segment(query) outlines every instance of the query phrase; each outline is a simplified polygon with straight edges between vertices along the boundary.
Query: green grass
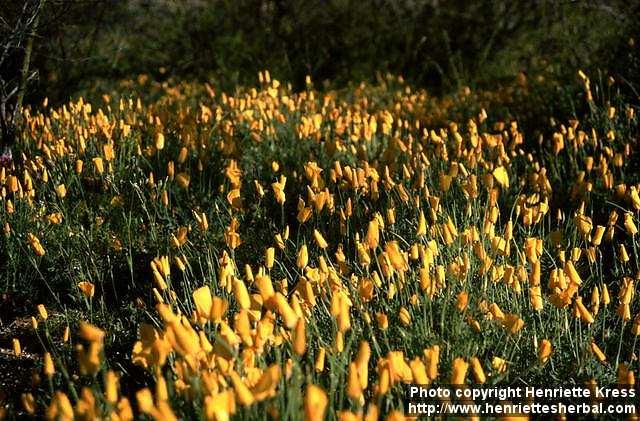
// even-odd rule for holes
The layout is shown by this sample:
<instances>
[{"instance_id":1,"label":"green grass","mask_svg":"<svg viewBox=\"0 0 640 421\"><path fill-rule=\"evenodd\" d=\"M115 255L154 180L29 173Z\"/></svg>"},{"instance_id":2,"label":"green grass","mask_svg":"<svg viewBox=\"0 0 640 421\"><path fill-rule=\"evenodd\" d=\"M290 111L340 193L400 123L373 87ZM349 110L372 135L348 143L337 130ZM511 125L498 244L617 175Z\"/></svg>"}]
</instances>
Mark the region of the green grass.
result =
<instances>
[{"instance_id":1,"label":"green grass","mask_svg":"<svg viewBox=\"0 0 640 421\"><path fill-rule=\"evenodd\" d=\"M592 190L572 197L588 155L606 158L616 184L636 185L638 180L636 144L638 118L628 119L624 111L638 102L609 87L598 85L595 101L586 102L579 84L552 89L531 77L526 86L513 83L505 88L434 98L391 77L378 84L333 91L306 91L296 94L281 87L273 109L285 118L261 117L271 131L253 126L260 108L252 102L253 117L245 118L238 103L253 96L249 88L237 88L233 105L218 92L212 98L203 84L187 83L138 85L132 82L110 96L110 103L94 103L90 112L81 112L79 103L32 113L16 153L15 167L6 173L18 176L24 191L26 170L34 182L32 199L7 191L0 208L0 221L10 229L0 239L0 291L4 292L2 324L36 315L36 305L44 302L51 316L35 333L11 328L0 333L0 347L9 349L12 337L19 337L28 352L55 354L56 375L8 392L5 400L10 416L23 414L20 393L34 393L40 415L58 389L72 398L86 386L95 393L97 410L105 414L114 409L103 394L102 379L108 369L120 373L121 393L136 407L135 393L145 386L153 390L160 374L167 380L172 410L183 418L202 418L207 392L201 370L183 374L184 355L174 352L159 373L133 364L130 356L141 325L146 322L160 330L170 328L158 314L153 288L157 287L150 264L155 257L169 256L172 266L162 298L189 318L195 309L192 292L203 285L228 302L227 318L233 329L239 307L233 292L222 285L219 260L226 252L252 294L259 291L246 277L245 264L255 273L265 264L264 249L276 245L276 264L269 272L277 290L292 292L305 273L296 266L296 254L302 244L309 246L309 267L322 268L321 257L329 267L320 271L322 282L316 286L317 305L307 305L307 353L294 355L280 316L273 316L282 344L267 344L254 363L262 369L277 363L284 372L291 358L291 377L282 374L275 397L238 410L236 417L297 419L303 407L305 385L316 384L328 392L328 418L337 418L338 411L363 409L347 395L348 369L362 339L369 342L371 353L366 401L387 414L402 407L402 384L395 384L389 393L377 394L381 362L393 351L401 351L407 361L423 356L423 349L440 346L439 383L448 384L454 358L478 356L491 384L581 384L593 378L601 385L616 382L618 363L627 363L635 370L635 337L631 332L638 305L631 301L631 320L623 323L615 313L622 279L638 273L637 237L625 234L622 208L638 216L626 194L618 196L602 182L598 167L584 176ZM550 302L549 271L563 267L558 251L566 250L567 260L575 246L583 251L575 265L583 281L578 290L588 308L592 289L607 283L612 303L602 307L591 325L572 315L573 305L558 309ZM440 264L446 269L445 285L431 299L420 286L421 259L409 260L406 272L385 278L382 251L393 240L405 251L436 241L439 252L427 268L434 279ZM445 132L441 145L421 129L435 130L434 135L455 120L465 146L472 150L468 119L475 119L479 135L503 135L494 123L521 120L522 144L509 150L515 132L502 139L507 152L484 145L480 162L458 153L454 132ZM510 255L502 256L492 250L492 236L482 230L491 208L485 179L495 164L506 167L511 185L499 189L495 235L503 235L508 220L514 224ZM80 376L74 346L82 341L76 334L81 319L106 330L104 358L96 375ZM612 209L620 212L614 239L594 249L595 261L586 258L590 242L580 236L572 217L582 204L595 225L605 225ZM299 199L313 207L304 165L313 160L322 168L321 181L333 197L333 206L314 211L305 223L297 219ZM541 275L544 309L533 311L528 295L530 266L522 253L524 241L531 236L542 239ZM335 161L343 168L374 168L380 178L378 197L367 188L330 180ZM344 350L334 350L338 323L329 310L338 285L351 297L351 328L344 333ZM371 266L358 265L357 241L364 241L368 224L379 211L385 221L378 249L371 251ZM510 265L525 272L520 291L482 271L481 245L497 266ZM596 134L597 143L574 147L565 133L565 149L554 155L551 135L570 125L569 119L579 119L578 130ZM537 194L551 209L535 224L527 225L516 214L516 206ZM440 189L440 175L450 173L454 160L464 164L468 173L477 176L478 197L469 200L463 188L472 180L460 172L447 192ZM511 335L497 320L488 320L484 307L493 303L524 320L524 329ZM370 141L336 119L366 114L378 116L378 131ZM242 171L242 209L233 209L226 197L232 186L224 171L233 159ZM111 169L101 174L91 164L109 138L116 147ZM306 118L322 112L325 116L318 136L298 133ZM383 134L381 114L385 109L408 125ZM287 176L285 205L277 204L270 186L282 174ZM537 361L536 346L544 337L553 343L553 354L546 365ZM231 250L223 235L235 217L242 244ZM376 272L382 280L370 300L359 290ZM319 346L328 349L325 373L315 373L314 362ZM212 322L198 328L215 344L224 333ZM27 242L27 233L36 233L47 254L38 257ZM442 226L450 217L460 235L447 245ZM545 114L548 95L560 102L567 115ZM469 266L458 279L447 268L465 255ZM544 166L552 190L547 192L531 179ZM190 227L185 244L174 248L171 237L182 227ZM588 349L594 340L608 357L606 365L597 361ZM175 164L175 174L190 174L188 190L169 174L169 161ZM274 238L286 225L290 228L285 250L278 250ZM81 280L95 284L95 295L89 300L76 286ZM427 236L416 236L420 208L427 216ZM456 308L457 295L464 290L469 294L469 304L463 312ZM207 231L199 229L192 210L206 214L209 224ZM322 251L313 240L314 229L320 230L330 247ZM490 368L494 356L508 361L504 374ZM164 132L165 149L152 152L157 130ZM432 220L429 196L439 196L441 207ZM477 228L480 241L464 241L464 231ZM378 327L376 313L388 315L389 329ZM630 148L620 167L613 166L613 156ZM631 260L620 263L618 247L624 244ZM404 306L412 321L404 326L398 314ZM262 102L269 102L266 84L256 93ZM564 235L558 247L549 235L557 229ZM56 211L64 216L56 225L45 218ZM468 316L481 323L480 333L469 327ZM70 342L62 343L61 336L68 325L72 333ZM386 217L388 208L395 208L396 220L392 225ZM188 263L182 272L174 258L183 256ZM64 183L67 197L58 197L55 187ZM83 173L75 173L76 159L84 159ZM237 362L234 367L242 375L250 366ZM617 107L615 118L607 118L607 106ZM202 105L214 110L211 119L204 117ZM477 115L484 107L490 117L484 122ZM266 194L259 196L253 180L259 181ZM182 146L189 150L183 162L178 160ZM240 358L249 345L232 350ZM385 183L385 166L395 186ZM290 110L285 96L299 102ZM398 185L410 194L406 203ZM38 373L41 361L29 362ZM616 140L605 140L612 129ZM343 216L351 202L352 215ZM122 123L131 126L126 135Z\"/></svg>"}]
</instances>

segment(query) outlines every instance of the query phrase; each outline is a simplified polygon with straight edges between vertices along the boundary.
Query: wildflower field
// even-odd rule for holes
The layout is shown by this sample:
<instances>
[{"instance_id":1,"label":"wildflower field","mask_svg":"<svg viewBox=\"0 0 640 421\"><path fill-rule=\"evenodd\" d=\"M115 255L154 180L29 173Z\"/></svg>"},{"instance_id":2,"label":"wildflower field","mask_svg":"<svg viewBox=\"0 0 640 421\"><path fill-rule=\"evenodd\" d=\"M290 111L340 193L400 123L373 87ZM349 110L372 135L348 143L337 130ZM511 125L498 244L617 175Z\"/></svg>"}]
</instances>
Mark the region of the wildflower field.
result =
<instances>
[{"instance_id":1,"label":"wildflower field","mask_svg":"<svg viewBox=\"0 0 640 421\"><path fill-rule=\"evenodd\" d=\"M24 128L10 160L0 166L0 285L3 326L0 331L0 418L29 415L58 419L283 419L403 419L403 384L634 384L640 319L634 284L640 279L639 247L640 165L637 110L619 92L619 81L577 73L574 86L542 101L535 93L547 80L521 75L506 87L490 92L463 89L438 98L393 76L337 90L316 88L310 77L298 92L264 72L255 84L226 93L211 84L179 81L155 82L140 75L90 103L80 98L59 107L42 106L24 109ZM512 104L530 102L543 114L536 127L524 129L512 111ZM564 101L574 109L570 118L544 114L544 101Z\"/></svg>"}]
</instances>

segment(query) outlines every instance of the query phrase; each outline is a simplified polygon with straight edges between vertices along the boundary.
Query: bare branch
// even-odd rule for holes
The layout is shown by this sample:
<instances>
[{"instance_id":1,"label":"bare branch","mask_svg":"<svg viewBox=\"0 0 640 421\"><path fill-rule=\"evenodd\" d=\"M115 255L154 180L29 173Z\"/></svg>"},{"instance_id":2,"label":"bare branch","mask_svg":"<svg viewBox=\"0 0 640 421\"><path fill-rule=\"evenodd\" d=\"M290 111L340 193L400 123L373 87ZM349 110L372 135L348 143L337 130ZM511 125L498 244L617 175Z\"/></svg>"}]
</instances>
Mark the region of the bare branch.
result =
<instances>
[{"instance_id":1,"label":"bare branch","mask_svg":"<svg viewBox=\"0 0 640 421\"><path fill-rule=\"evenodd\" d=\"M22 114L22 105L27 87L37 76L38 72L30 69L32 53L39 20L43 10L46 0L27 0L22 3L21 12L14 22L10 24L8 19L2 18L0 24L3 30L2 41L0 47L0 65L3 71L0 80L0 150L4 157L11 152L11 146L16 138L16 133Z\"/></svg>"},{"instance_id":2,"label":"bare branch","mask_svg":"<svg viewBox=\"0 0 640 421\"><path fill-rule=\"evenodd\" d=\"M29 20L28 26L29 30L22 66L21 75L21 82L19 86L19 89L15 107L13 111L13 120L14 124L17 122L21 114L22 108L22 104L26 90L27 85L30 79L29 74L29 70L33 45L34 36L37 29L40 13L46 2L46 0L40 0L38 6Z\"/></svg>"}]
</instances>

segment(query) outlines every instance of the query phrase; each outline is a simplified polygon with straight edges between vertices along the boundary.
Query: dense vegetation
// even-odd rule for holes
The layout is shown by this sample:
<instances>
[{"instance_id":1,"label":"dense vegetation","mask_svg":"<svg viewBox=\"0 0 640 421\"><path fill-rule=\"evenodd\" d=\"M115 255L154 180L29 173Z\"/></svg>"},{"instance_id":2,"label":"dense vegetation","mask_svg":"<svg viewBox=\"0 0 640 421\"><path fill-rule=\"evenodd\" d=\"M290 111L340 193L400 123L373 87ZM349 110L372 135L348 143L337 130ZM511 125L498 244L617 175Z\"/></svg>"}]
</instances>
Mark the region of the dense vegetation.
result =
<instances>
[{"instance_id":1,"label":"dense vegetation","mask_svg":"<svg viewBox=\"0 0 640 421\"><path fill-rule=\"evenodd\" d=\"M75 101L59 108L28 115L20 150L24 162L2 168L4 287L19 302L46 302L31 321L25 350L46 351L43 370L22 397L24 410L70 411L69 398L79 413L127 415L132 399L144 413L165 417L172 413L220 418L235 412L258 415L263 409L289 417L306 405L327 405L334 411L393 411L399 404L398 382L465 381L469 360L475 382L511 382L547 379L605 383L629 379L640 322L632 299L638 271L636 237L638 208L635 108L617 97L594 98L588 77L582 74L583 93L575 101L588 103L589 111L565 122L551 119L545 134L527 142L516 121L492 120L490 107L472 111L484 98L466 89L451 97L436 99L394 77L346 91L315 91L309 79L307 89L296 94L263 72L259 88L239 89L231 96L202 84L156 84L143 78L125 84L100 105ZM539 87L522 76L517 87L498 95L528 96ZM156 99L146 103L127 91L149 90ZM441 117L472 112L469 118L444 125Z\"/></svg>"},{"instance_id":2,"label":"dense vegetation","mask_svg":"<svg viewBox=\"0 0 640 421\"><path fill-rule=\"evenodd\" d=\"M296 90L303 89L305 76L310 75L320 88L326 83L340 86L374 80L377 72L399 74L415 85L428 88L431 92L446 93L466 85L492 89L509 81L521 71L532 75L542 71L566 85L572 81L578 68L594 73L597 69L638 82L638 62L629 59L628 38L638 33L638 3L624 1L580 2L536 1L522 8L519 3L506 0L485 0L470 2L442 2L430 0L288 0L189 0L185 2L132 0L111 0L100 2L72 2L61 0L46 0L34 47L33 62L40 75L30 90L30 97L38 104L47 96L52 103L63 104L76 92L98 96L112 88L113 81L146 74L159 81L172 77L184 80L215 81L226 91L233 91L236 85L254 85L257 72L267 68L275 78L291 82ZM2 13L8 25L0 25L0 40L13 27L21 12L22 2L5 2Z\"/></svg>"},{"instance_id":3,"label":"dense vegetation","mask_svg":"<svg viewBox=\"0 0 640 421\"><path fill-rule=\"evenodd\" d=\"M396 14L374 14L367 2L330 2L326 9L276 2L219 2L216 13L197 2L188 7L128 2L88 11L78 2L66 18L100 19L106 26L76 46L94 51L85 68L64 70L45 58L57 46L43 41L34 52L34 65L42 74L29 93L11 158L0 158L0 418L35 415L56 419L109 417L124 420L139 416L161 419L299 418L301 413L312 419L402 419L403 384L634 384L637 367L636 344L640 329L640 309L634 292L640 273L638 234L640 195L638 100L635 81L638 58L631 20L620 16L614 7L556 6L541 2L527 12L498 1L486 2L495 14L424 4L397 3ZM59 47L85 32L80 20L59 33ZM491 22L491 43L465 27L465 22ZM150 37L149 21L174 30ZM128 15L129 32L110 21ZM581 39L570 52L562 41ZM558 48L540 48L557 36ZM53 31L49 18L40 31Z\"/></svg>"}]
</instances>

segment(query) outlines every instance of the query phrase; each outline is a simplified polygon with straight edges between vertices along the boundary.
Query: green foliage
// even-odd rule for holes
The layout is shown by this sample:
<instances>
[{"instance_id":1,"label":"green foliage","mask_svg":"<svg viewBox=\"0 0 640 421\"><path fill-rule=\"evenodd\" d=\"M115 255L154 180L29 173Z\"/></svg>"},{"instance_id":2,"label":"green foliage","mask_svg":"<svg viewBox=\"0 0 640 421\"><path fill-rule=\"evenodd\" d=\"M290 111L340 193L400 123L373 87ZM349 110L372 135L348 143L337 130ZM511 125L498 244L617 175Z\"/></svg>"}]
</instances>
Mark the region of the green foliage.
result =
<instances>
[{"instance_id":1,"label":"green foliage","mask_svg":"<svg viewBox=\"0 0 640 421\"><path fill-rule=\"evenodd\" d=\"M418 85L444 93L468 84L491 88L523 71L533 74L543 71L564 83L573 78L578 68L589 70L602 67L615 77L636 78L624 48L637 29L637 7L618 1L601 4L547 1L535 2L524 7L518 3L502 0L485 0L477 2L387 1L314 0L310 1L248 0L238 1L213 0L209 1L168 2L116 1L97 4L52 2L37 48L35 67L41 71L41 87L33 91L32 100L39 100L46 96L55 101L66 101L69 95L95 89L98 93L115 80L149 74L158 80L173 76L181 78L216 79L227 91L239 84L252 85L259 70L270 69L275 77L293 82L296 88L303 88L305 75L343 85L351 81L372 80L377 72L401 74Z\"/></svg>"}]
</instances>

